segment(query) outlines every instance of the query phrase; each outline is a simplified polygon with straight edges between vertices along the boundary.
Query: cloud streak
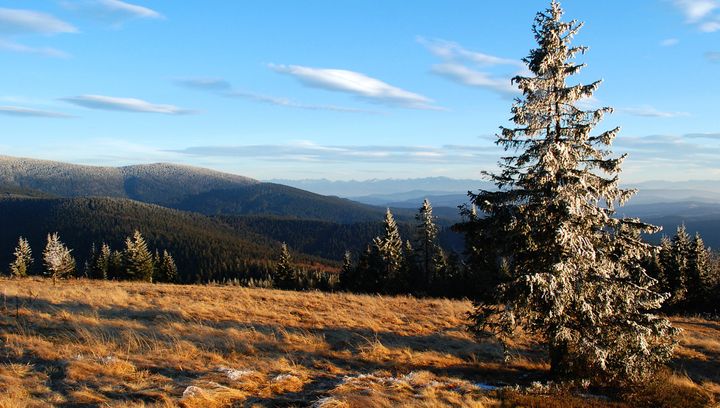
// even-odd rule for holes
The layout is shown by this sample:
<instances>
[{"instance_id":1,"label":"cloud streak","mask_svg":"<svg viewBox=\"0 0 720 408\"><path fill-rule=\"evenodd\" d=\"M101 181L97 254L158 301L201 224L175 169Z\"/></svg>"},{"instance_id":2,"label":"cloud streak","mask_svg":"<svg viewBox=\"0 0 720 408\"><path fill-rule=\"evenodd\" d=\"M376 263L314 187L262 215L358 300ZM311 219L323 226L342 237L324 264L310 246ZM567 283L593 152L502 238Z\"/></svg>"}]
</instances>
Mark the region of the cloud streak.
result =
<instances>
[{"instance_id":1,"label":"cloud streak","mask_svg":"<svg viewBox=\"0 0 720 408\"><path fill-rule=\"evenodd\" d=\"M69 56L67 53L53 48L45 47L32 47L24 45L10 39L13 37L27 35L53 35L67 33L77 33L78 29L74 26L49 14L21 9L0 8L0 50L14 52L39 55L49 57L55 57L64 58Z\"/></svg>"},{"instance_id":2,"label":"cloud streak","mask_svg":"<svg viewBox=\"0 0 720 408\"><path fill-rule=\"evenodd\" d=\"M140 99L115 97L99 95L81 95L81 96L62 98L61 100L71 103L75 105L91 109L143 113L151 113L171 115L181 115L194 113L194 111L177 107L173 105L151 103Z\"/></svg>"},{"instance_id":3,"label":"cloud streak","mask_svg":"<svg viewBox=\"0 0 720 408\"><path fill-rule=\"evenodd\" d=\"M343 163L355 162L360 163L421 163L444 164L475 163L481 158L485 160L494 160L498 153L498 148L494 146L485 147L479 146L444 145L439 147L427 146L402 146L358 145L350 146L328 145L321 145L310 142L300 142L291 144L279 144L228 146L197 146L171 152L207 158L244 158L261 159L267 161L281 161Z\"/></svg>"},{"instance_id":4,"label":"cloud streak","mask_svg":"<svg viewBox=\"0 0 720 408\"><path fill-rule=\"evenodd\" d=\"M175 84L180 86L189 88L194 89L210 91L227 91L232 88L231 84L227 81L223 79L217 78L181 78L174 81Z\"/></svg>"},{"instance_id":5,"label":"cloud streak","mask_svg":"<svg viewBox=\"0 0 720 408\"><path fill-rule=\"evenodd\" d=\"M39 55L47 57L62 58L67 58L71 55L63 51L54 48L46 47L31 47L11 41L0 39L0 50L22 53Z\"/></svg>"},{"instance_id":6,"label":"cloud streak","mask_svg":"<svg viewBox=\"0 0 720 408\"><path fill-rule=\"evenodd\" d=\"M680 10L685 17L687 23L695 25L700 31L707 32L714 32L720 30L720 1L716 0L673 0L673 4Z\"/></svg>"},{"instance_id":7,"label":"cloud streak","mask_svg":"<svg viewBox=\"0 0 720 408\"><path fill-rule=\"evenodd\" d=\"M74 116L58 112L48 111L29 108L17 106L0 106L0 115L19 117L42 118L58 118L62 119L73 118Z\"/></svg>"},{"instance_id":8,"label":"cloud streak","mask_svg":"<svg viewBox=\"0 0 720 408\"><path fill-rule=\"evenodd\" d=\"M380 112L369 110L352 108L333 105L317 105L300 103L287 98L277 97L236 90L220 93L224 96L234 98L241 98L254 101L278 106L308 110L319 110L352 113L366 113L377 114Z\"/></svg>"},{"instance_id":9,"label":"cloud streak","mask_svg":"<svg viewBox=\"0 0 720 408\"><path fill-rule=\"evenodd\" d=\"M334 105L330 105L308 104L295 101L288 98L267 95L236 89L235 90L229 81L219 78L183 78L174 81L176 85L192 89L206 91L215 93L220 96L230 98L238 98L282 107L306 110L321 111L329 111L351 113L363 113L378 114L379 112L370 110L353 108Z\"/></svg>"},{"instance_id":10,"label":"cloud streak","mask_svg":"<svg viewBox=\"0 0 720 408\"><path fill-rule=\"evenodd\" d=\"M616 141L616 146L615 150L629 153L629 160L644 164L657 170L658 163L671 163L677 166L677 170L696 168L717 169L717 157L720 157L720 139L717 134L708 134L666 135L654 135L638 137L626 137L621 135Z\"/></svg>"},{"instance_id":11,"label":"cloud streak","mask_svg":"<svg viewBox=\"0 0 720 408\"><path fill-rule=\"evenodd\" d=\"M462 85L486 89L494 92L504 97L514 96L520 93L519 89L511 84L511 77L526 72L525 64L519 60L504 58L466 49L457 43L439 39L427 39L419 36L416 40L434 55L440 58L444 62L431 66L431 73L444 77ZM508 74L508 68L514 71L513 74Z\"/></svg>"},{"instance_id":12,"label":"cloud streak","mask_svg":"<svg viewBox=\"0 0 720 408\"><path fill-rule=\"evenodd\" d=\"M451 62L446 63L437 64L432 67L431 72L450 79L454 81L468 86L484 88L494 91L502 95L512 95L520 93L518 89L512 85L508 78L502 78L494 77L487 73L474 70L462 64Z\"/></svg>"},{"instance_id":13,"label":"cloud streak","mask_svg":"<svg viewBox=\"0 0 720 408\"><path fill-rule=\"evenodd\" d=\"M306 86L333 91L347 93L366 100L391 106L397 106L411 109L434 110L441 110L442 108L435 106L433 100L424 96L389 84L380 80L355 71L340 69L317 68L297 65L286 65L270 64L269 67L276 72L294 77Z\"/></svg>"},{"instance_id":14,"label":"cloud streak","mask_svg":"<svg viewBox=\"0 0 720 408\"><path fill-rule=\"evenodd\" d=\"M74 33L78 32L76 27L53 16L48 14L27 10L18 9L0 8L0 35L37 34L44 34L49 35L63 33Z\"/></svg>"},{"instance_id":15,"label":"cloud streak","mask_svg":"<svg viewBox=\"0 0 720 408\"><path fill-rule=\"evenodd\" d=\"M89 18L119 26L128 21L138 19L164 19L165 17L160 13L152 9L142 6L118 0L86 0L84 1L64 1L62 4L66 9L76 11Z\"/></svg>"},{"instance_id":16,"label":"cloud streak","mask_svg":"<svg viewBox=\"0 0 720 408\"><path fill-rule=\"evenodd\" d=\"M525 65L522 61L518 60L499 57L475 51L467 50L457 43L439 39L427 39L423 37L418 37L417 41L428 49L431 53L444 60L459 60L471 62L481 66L490 66L509 65L524 69Z\"/></svg>"},{"instance_id":17,"label":"cloud streak","mask_svg":"<svg viewBox=\"0 0 720 408\"><path fill-rule=\"evenodd\" d=\"M633 107L621 109L621 111L634 116L644 117L661 118L674 118L679 117L690 116L690 114L686 112L675 112L661 111L651 106L641 106L639 107Z\"/></svg>"}]
</instances>

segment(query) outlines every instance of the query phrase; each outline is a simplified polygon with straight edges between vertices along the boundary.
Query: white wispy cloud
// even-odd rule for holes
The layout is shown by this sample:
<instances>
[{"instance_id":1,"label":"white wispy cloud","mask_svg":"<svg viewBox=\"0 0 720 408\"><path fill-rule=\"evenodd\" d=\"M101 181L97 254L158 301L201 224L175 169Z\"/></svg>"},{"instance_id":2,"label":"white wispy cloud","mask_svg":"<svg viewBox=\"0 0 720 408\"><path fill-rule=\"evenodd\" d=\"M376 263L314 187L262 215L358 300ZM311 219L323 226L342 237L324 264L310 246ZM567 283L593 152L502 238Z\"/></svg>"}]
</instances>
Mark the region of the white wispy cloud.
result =
<instances>
[{"instance_id":1,"label":"white wispy cloud","mask_svg":"<svg viewBox=\"0 0 720 408\"><path fill-rule=\"evenodd\" d=\"M375 111L334 105L330 105L310 104L298 102L288 98L262 94L233 88L232 84L227 80L220 78L181 78L174 81L176 85L188 88L212 92L222 97L237 98L289 108L308 110L326 111L330 111L352 113L368 113L375 114L380 113Z\"/></svg>"},{"instance_id":2,"label":"white wispy cloud","mask_svg":"<svg viewBox=\"0 0 720 408\"><path fill-rule=\"evenodd\" d=\"M580 99L575 103L576 107L583 110L593 110L601 108L601 101L595 96L593 95L588 97L587 96Z\"/></svg>"},{"instance_id":3,"label":"white wispy cloud","mask_svg":"<svg viewBox=\"0 0 720 408\"><path fill-rule=\"evenodd\" d=\"M684 138L691 139L709 139L716 140L720 141L720 132L716 133L695 133L687 134L683 135Z\"/></svg>"},{"instance_id":4,"label":"white wispy cloud","mask_svg":"<svg viewBox=\"0 0 720 408\"><path fill-rule=\"evenodd\" d=\"M341 69L316 68L296 65L285 65L269 64L270 68L277 72L289 75L294 77L307 86L334 91L348 93L369 101L412 109L437 110L443 109L433 104L433 100L425 96L400 88L358 72Z\"/></svg>"},{"instance_id":5,"label":"white wispy cloud","mask_svg":"<svg viewBox=\"0 0 720 408\"><path fill-rule=\"evenodd\" d=\"M48 57L63 58L68 58L69 54L63 51L54 48L48 47L32 47L17 43L13 41L6 40L0 39L0 50L23 53L30 54L34 54Z\"/></svg>"},{"instance_id":6,"label":"white wispy cloud","mask_svg":"<svg viewBox=\"0 0 720 408\"><path fill-rule=\"evenodd\" d=\"M0 8L0 35L35 34L45 34L74 33L78 31L76 27L49 14L28 10L18 9Z\"/></svg>"},{"instance_id":7,"label":"white wispy cloud","mask_svg":"<svg viewBox=\"0 0 720 408\"><path fill-rule=\"evenodd\" d=\"M220 78L181 78L174 80L174 83L180 86L195 89L211 91L226 91L232 88L230 82Z\"/></svg>"},{"instance_id":8,"label":"white wispy cloud","mask_svg":"<svg viewBox=\"0 0 720 408\"><path fill-rule=\"evenodd\" d=\"M699 29L704 32L715 32L720 30L720 18L719 16L716 20L712 21L707 21L700 24Z\"/></svg>"},{"instance_id":9,"label":"white wispy cloud","mask_svg":"<svg viewBox=\"0 0 720 408\"><path fill-rule=\"evenodd\" d=\"M508 65L515 66L521 69L525 69L525 64L519 60L499 57L479 52L466 49L457 43L440 39L427 39L423 37L417 37L417 42L426 47L430 52L444 60L462 60L474 63L481 66L489 66Z\"/></svg>"},{"instance_id":10,"label":"white wispy cloud","mask_svg":"<svg viewBox=\"0 0 720 408\"><path fill-rule=\"evenodd\" d=\"M71 118L74 116L63 113L43 110L42 110L18 106L0 106L0 114L2 115L20 117L48 118Z\"/></svg>"},{"instance_id":11,"label":"white wispy cloud","mask_svg":"<svg viewBox=\"0 0 720 408\"><path fill-rule=\"evenodd\" d=\"M100 21L110 23L118 27L129 20L140 19L165 19L164 15L155 10L142 6L118 0L84 0L82 1L63 1L61 4L67 9L79 12L88 17Z\"/></svg>"},{"instance_id":12,"label":"white wispy cloud","mask_svg":"<svg viewBox=\"0 0 720 408\"><path fill-rule=\"evenodd\" d=\"M432 67L431 72L448 78L465 85L489 89L505 95L520 94L519 90L513 86L508 78L498 77L493 77L488 73L471 69L462 64L453 62L449 62L441 64L437 64Z\"/></svg>"},{"instance_id":13,"label":"white wispy cloud","mask_svg":"<svg viewBox=\"0 0 720 408\"><path fill-rule=\"evenodd\" d=\"M71 24L49 14L29 10L21 9L0 8L0 50L14 52L64 58L69 56L67 53L50 47L33 47L21 44L10 38L18 36L33 35L52 35L66 33L74 33L79 32L77 28Z\"/></svg>"},{"instance_id":14,"label":"white wispy cloud","mask_svg":"<svg viewBox=\"0 0 720 408\"><path fill-rule=\"evenodd\" d=\"M165 114L170 115L181 115L194 113L194 111L177 107L173 105L151 103L140 99L133 98L115 97L99 95L81 95L81 96L62 98L65 101L80 106L91 109L132 112Z\"/></svg>"},{"instance_id":15,"label":"white wispy cloud","mask_svg":"<svg viewBox=\"0 0 720 408\"><path fill-rule=\"evenodd\" d=\"M480 160L495 160L499 148L495 146L468 146L456 145L426 146L342 145L323 145L308 141L300 141L295 143L279 144L221 146L195 146L171 152L192 156L209 158L218 157L247 158L271 161L325 162L330 163L406 163L410 162L417 163L447 164L476 163Z\"/></svg>"},{"instance_id":16,"label":"white wispy cloud","mask_svg":"<svg viewBox=\"0 0 720 408\"><path fill-rule=\"evenodd\" d=\"M683 13L688 21L689 22L698 22L707 16L720 6L715 0L673 0L673 2Z\"/></svg>"},{"instance_id":17,"label":"white wispy cloud","mask_svg":"<svg viewBox=\"0 0 720 408\"><path fill-rule=\"evenodd\" d=\"M632 107L620 109L621 111L634 116L648 117L659 118L673 118L677 117L690 116L690 114L686 112L680 112L662 111L655 108L651 106L640 106L636 107Z\"/></svg>"},{"instance_id":18,"label":"white wispy cloud","mask_svg":"<svg viewBox=\"0 0 720 408\"><path fill-rule=\"evenodd\" d=\"M227 97L242 98L255 101L284 107L301 109L306 110L320 110L353 113L367 113L376 114L380 112L370 110L353 108L333 105L322 105L301 103L288 98L265 95L255 93L236 90L224 92L221 94Z\"/></svg>"},{"instance_id":19,"label":"white wispy cloud","mask_svg":"<svg viewBox=\"0 0 720 408\"><path fill-rule=\"evenodd\" d=\"M516 86L511 85L511 77L526 73L527 69L521 60L512 59L500 57L476 51L469 50L454 42L438 39L427 39L419 36L416 40L434 55L440 58L444 62L431 66L431 72L454 81L463 85L488 89L505 97L515 95L520 93Z\"/></svg>"},{"instance_id":20,"label":"white wispy cloud","mask_svg":"<svg viewBox=\"0 0 720 408\"><path fill-rule=\"evenodd\" d=\"M676 38L669 38L662 40L660 43L661 46L666 47L671 47L676 45L679 44L679 40Z\"/></svg>"},{"instance_id":21,"label":"white wispy cloud","mask_svg":"<svg viewBox=\"0 0 720 408\"><path fill-rule=\"evenodd\" d=\"M686 19L687 23L696 25L698 29L704 32L714 32L720 30L720 5L720 0L672 0L674 5L682 12Z\"/></svg>"},{"instance_id":22,"label":"white wispy cloud","mask_svg":"<svg viewBox=\"0 0 720 408\"><path fill-rule=\"evenodd\" d=\"M628 162L645 165L656 173L658 169L658 161L679 171L687 173L697 169L706 172L711 169L717 173L717 158L720 154L720 138L714 138L715 134L689 134L685 135L653 135L637 137L621 135L616 141L616 149L620 151L629 152Z\"/></svg>"},{"instance_id":23,"label":"white wispy cloud","mask_svg":"<svg viewBox=\"0 0 720 408\"><path fill-rule=\"evenodd\" d=\"M708 52L704 54L706 55L705 56L708 61L716 63L720 63L720 52Z\"/></svg>"}]
</instances>

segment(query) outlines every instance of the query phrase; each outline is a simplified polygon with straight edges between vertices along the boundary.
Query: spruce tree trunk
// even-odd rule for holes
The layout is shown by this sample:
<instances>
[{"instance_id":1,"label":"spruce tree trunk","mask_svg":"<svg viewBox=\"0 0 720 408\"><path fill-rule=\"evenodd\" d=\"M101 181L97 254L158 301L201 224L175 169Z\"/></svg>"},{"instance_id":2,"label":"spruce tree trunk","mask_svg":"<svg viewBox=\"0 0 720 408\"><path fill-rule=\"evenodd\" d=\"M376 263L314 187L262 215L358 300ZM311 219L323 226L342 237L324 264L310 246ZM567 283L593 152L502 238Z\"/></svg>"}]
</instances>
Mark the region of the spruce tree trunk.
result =
<instances>
[{"instance_id":1,"label":"spruce tree trunk","mask_svg":"<svg viewBox=\"0 0 720 408\"><path fill-rule=\"evenodd\" d=\"M567 358L568 358L568 348L566 343L562 342L560 343L550 342L549 346L550 370L551 377L556 380L565 380L568 376L569 370Z\"/></svg>"}]
</instances>

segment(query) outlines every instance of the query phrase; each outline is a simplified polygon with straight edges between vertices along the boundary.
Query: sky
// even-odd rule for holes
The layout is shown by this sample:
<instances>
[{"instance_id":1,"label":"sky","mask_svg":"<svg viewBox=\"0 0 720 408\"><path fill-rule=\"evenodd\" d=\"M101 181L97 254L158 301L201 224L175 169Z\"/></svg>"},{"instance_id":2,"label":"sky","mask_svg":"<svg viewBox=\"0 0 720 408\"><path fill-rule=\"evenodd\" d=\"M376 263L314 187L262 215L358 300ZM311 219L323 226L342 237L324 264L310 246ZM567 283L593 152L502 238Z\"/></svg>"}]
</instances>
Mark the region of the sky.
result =
<instances>
[{"instance_id":1,"label":"sky","mask_svg":"<svg viewBox=\"0 0 720 408\"><path fill-rule=\"evenodd\" d=\"M508 124L513 98L518 96L509 79L526 70L521 60L535 44L530 28L536 12L549 6L546 0L465 1L395 0L274 0L252 1L198 0L0 0L0 124L0 154L108 166L158 162L184 163L258 178L355 180L441 176L479 180L482 170L493 170L501 152L493 143L499 126ZM720 0L608 0L600 2L564 0L565 18L586 22L574 43L590 47L578 60L588 65L573 81L586 83L602 78L603 84L592 99L581 102L587 107L611 106L616 112L599 125L598 132L620 125L622 130L612 149L616 154L627 153L622 181L720 179Z\"/></svg>"}]
</instances>

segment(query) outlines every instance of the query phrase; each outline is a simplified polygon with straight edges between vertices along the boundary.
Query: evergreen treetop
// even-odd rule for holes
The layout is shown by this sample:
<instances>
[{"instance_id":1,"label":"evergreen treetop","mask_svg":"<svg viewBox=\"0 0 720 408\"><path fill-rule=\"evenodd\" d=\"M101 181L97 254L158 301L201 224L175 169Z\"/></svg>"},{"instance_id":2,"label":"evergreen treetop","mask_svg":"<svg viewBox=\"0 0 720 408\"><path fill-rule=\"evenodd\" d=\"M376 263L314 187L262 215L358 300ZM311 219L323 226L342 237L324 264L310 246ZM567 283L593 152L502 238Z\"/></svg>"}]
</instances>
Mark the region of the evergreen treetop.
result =
<instances>
[{"instance_id":1,"label":"evergreen treetop","mask_svg":"<svg viewBox=\"0 0 720 408\"><path fill-rule=\"evenodd\" d=\"M13 254L16 257L10 265L10 274L14 277L22 277L27 276L34 260L32 256L32 251L29 242L24 237L19 237L18 242Z\"/></svg>"},{"instance_id":2,"label":"evergreen treetop","mask_svg":"<svg viewBox=\"0 0 720 408\"><path fill-rule=\"evenodd\" d=\"M154 267L153 257L148 248L147 244L140 231L135 230L132 237L126 238L123 256L125 271L129 279L151 282L153 277Z\"/></svg>"},{"instance_id":3,"label":"evergreen treetop","mask_svg":"<svg viewBox=\"0 0 720 408\"><path fill-rule=\"evenodd\" d=\"M71 256L71 250L66 247L60 240L58 232L47 235L47 243L43 253L43 259L47 275L51 277L55 283L57 279L69 277L73 275L75 271L76 265L75 259Z\"/></svg>"}]
</instances>

